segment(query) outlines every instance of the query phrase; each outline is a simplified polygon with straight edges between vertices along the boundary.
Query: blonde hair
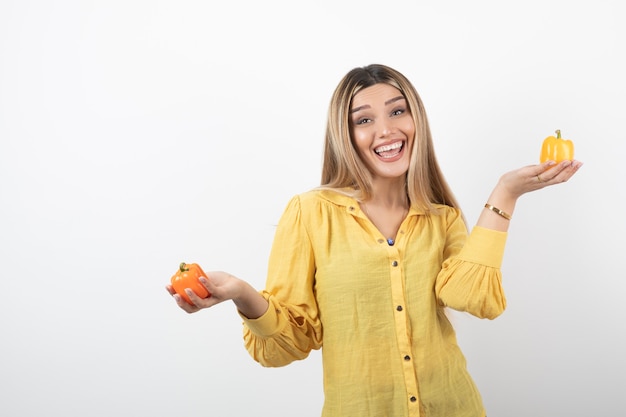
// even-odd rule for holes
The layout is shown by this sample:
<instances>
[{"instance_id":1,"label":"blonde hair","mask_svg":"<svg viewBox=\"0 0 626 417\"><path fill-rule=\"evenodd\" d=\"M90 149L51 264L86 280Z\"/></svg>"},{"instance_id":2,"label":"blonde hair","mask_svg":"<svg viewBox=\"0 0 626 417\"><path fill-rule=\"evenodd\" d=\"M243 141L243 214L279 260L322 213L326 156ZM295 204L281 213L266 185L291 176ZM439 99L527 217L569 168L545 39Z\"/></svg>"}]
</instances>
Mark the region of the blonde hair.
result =
<instances>
[{"instance_id":1,"label":"blonde hair","mask_svg":"<svg viewBox=\"0 0 626 417\"><path fill-rule=\"evenodd\" d=\"M442 173L435 155L428 119L421 99L411 82L399 72L387 66L376 64L366 66L354 68L345 75L336 88L332 96L328 112L321 183L321 188L333 189L344 193L347 188L353 190L348 193L360 201L367 201L371 196L371 174L359 156L352 141L350 123L350 112L353 98L359 91L379 83L388 84L398 89L405 97L416 128L415 137L406 178L407 195L412 206L431 212L435 212L433 204L444 204L459 209L458 203Z\"/></svg>"}]
</instances>

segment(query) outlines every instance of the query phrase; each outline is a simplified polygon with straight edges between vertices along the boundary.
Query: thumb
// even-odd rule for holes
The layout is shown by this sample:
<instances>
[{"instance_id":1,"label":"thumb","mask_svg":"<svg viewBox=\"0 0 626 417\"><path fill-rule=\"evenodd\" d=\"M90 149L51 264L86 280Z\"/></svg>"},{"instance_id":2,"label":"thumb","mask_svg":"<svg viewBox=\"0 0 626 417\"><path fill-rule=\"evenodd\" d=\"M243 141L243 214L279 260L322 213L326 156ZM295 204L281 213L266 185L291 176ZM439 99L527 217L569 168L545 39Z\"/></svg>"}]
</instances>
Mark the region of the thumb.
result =
<instances>
[{"instance_id":1,"label":"thumb","mask_svg":"<svg viewBox=\"0 0 626 417\"><path fill-rule=\"evenodd\" d=\"M200 277L199 279L201 283L207 290L211 295L215 293L217 290L217 286L215 286L208 276L206 277Z\"/></svg>"}]
</instances>

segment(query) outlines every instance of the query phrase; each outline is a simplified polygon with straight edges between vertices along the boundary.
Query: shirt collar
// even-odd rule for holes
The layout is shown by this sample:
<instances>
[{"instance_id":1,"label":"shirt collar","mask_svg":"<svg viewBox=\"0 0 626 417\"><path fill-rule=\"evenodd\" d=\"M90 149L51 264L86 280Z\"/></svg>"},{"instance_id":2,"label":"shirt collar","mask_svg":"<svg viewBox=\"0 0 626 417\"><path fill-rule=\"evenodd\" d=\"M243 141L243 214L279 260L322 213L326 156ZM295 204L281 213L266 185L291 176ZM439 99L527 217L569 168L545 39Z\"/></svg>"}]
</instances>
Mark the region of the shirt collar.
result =
<instances>
[{"instance_id":1,"label":"shirt collar","mask_svg":"<svg viewBox=\"0 0 626 417\"><path fill-rule=\"evenodd\" d=\"M344 207L351 213L361 212L359 202L354 198L349 195L351 188L344 188L339 190L325 189L319 189L318 193L320 197L338 206ZM424 210L411 205L408 215L422 215L427 213Z\"/></svg>"}]
</instances>

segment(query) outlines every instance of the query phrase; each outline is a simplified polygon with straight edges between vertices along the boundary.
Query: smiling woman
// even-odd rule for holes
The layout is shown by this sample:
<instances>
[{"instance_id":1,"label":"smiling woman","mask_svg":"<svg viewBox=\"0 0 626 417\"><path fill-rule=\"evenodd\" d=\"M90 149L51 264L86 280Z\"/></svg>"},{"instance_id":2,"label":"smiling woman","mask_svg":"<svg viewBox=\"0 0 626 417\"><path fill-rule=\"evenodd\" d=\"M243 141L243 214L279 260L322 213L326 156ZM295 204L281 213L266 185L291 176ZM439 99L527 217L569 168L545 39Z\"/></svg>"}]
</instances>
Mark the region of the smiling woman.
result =
<instances>
[{"instance_id":1,"label":"smiling woman","mask_svg":"<svg viewBox=\"0 0 626 417\"><path fill-rule=\"evenodd\" d=\"M364 90L355 96L353 100L352 121L353 138L358 154L367 166L373 178L395 178L403 182L405 173L408 169L410 155L415 133L415 124L408 109L406 100L398 89L387 84L378 84Z\"/></svg>"},{"instance_id":2,"label":"smiling woman","mask_svg":"<svg viewBox=\"0 0 626 417\"><path fill-rule=\"evenodd\" d=\"M168 284L167 289L181 308L190 314L232 299L244 322L244 343L252 358L267 367L282 366L307 357L312 350L322 348L325 395L322 416L485 417L485 411L480 393L466 369L466 360L456 341L455 332L444 311L447 307L479 317L494 319L506 308L500 267L516 200L524 194L569 180L583 164L576 161L548 161L507 172L499 178L476 224L469 233L461 210L442 173L434 153L431 134L423 104L412 84L399 72L382 64L351 69L335 89L328 114L321 186L292 197L284 211L276 231L265 289L259 292L246 282L225 272L214 271L199 279L210 296L206 298L186 288L189 304Z\"/></svg>"}]
</instances>

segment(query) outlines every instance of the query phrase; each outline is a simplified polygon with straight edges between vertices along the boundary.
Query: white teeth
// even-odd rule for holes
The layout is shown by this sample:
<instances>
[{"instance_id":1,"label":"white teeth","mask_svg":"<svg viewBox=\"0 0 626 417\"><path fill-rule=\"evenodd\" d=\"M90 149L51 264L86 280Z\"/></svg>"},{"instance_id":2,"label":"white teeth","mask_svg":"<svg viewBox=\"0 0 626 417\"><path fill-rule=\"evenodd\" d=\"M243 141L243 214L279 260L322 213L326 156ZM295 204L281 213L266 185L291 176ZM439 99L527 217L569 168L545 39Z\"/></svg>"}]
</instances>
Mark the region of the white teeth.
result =
<instances>
[{"instance_id":1,"label":"white teeth","mask_svg":"<svg viewBox=\"0 0 626 417\"><path fill-rule=\"evenodd\" d=\"M390 150L398 149L402 147L402 142L396 142L396 143L389 145L382 146L378 148L375 149L375 152L381 154L379 153L385 152L392 151Z\"/></svg>"}]
</instances>

